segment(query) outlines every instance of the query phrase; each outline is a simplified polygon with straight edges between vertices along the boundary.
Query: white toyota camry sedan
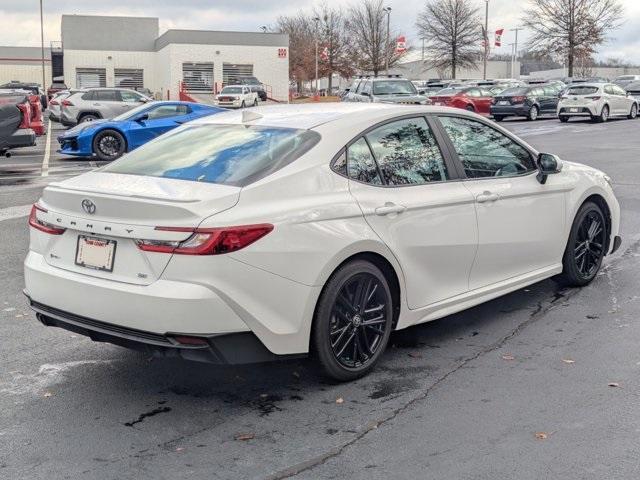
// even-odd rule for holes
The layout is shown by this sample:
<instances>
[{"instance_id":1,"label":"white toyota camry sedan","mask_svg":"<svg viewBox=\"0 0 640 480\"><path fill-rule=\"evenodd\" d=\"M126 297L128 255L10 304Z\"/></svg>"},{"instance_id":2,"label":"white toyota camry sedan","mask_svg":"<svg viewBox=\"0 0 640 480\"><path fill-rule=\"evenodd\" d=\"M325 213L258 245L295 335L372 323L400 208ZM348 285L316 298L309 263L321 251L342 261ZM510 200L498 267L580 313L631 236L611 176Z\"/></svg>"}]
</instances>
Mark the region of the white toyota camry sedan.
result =
<instances>
[{"instance_id":1,"label":"white toyota camry sedan","mask_svg":"<svg viewBox=\"0 0 640 480\"><path fill-rule=\"evenodd\" d=\"M162 355L219 363L255 362L310 354L328 377L348 381L369 372L380 359L392 331L440 318L555 275L568 285L582 286L594 279L605 256L619 248L619 207L607 176L598 170L538 152L506 130L471 112L441 107L335 103L329 104L265 106L247 111L228 112L186 124L98 170L48 186L32 209L30 250L25 262L26 294L40 321L105 341Z\"/></svg>"}]
</instances>

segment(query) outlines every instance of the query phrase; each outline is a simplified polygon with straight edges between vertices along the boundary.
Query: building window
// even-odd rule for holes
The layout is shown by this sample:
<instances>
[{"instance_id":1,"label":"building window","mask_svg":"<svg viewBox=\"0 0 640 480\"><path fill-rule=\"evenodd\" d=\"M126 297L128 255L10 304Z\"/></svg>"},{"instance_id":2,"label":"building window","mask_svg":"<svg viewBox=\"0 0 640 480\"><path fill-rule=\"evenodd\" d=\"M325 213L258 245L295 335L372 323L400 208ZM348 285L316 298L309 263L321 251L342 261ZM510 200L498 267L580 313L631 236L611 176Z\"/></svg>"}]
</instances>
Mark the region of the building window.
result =
<instances>
[{"instance_id":1,"label":"building window","mask_svg":"<svg viewBox=\"0 0 640 480\"><path fill-rule=\"evenodd\" d=\"M143 69L114 69L115 88L116 87L134 89L132 90L144 88L143 81Z\"/></svg>"},{"instance_id":2,"label":"building window","mask_svg":"<svg viewBox=\"0 0 640 480\"><path fill-rule=\"evenodd\" d=\"M253 64L237 64L223 63L223 85L231 85L238 84L240 78L244 77L253 76Z\"/></svg>"},{"instance_id":3,"label":"building window","mask_svg":"<svg viewBox=\"0 0 640 480\"><path fill-rule=\"evenodd\" d=\"M76 88L85 88L106 87L106 69L102 68L76 68Z\"/></svg>"},{"instance_id":4,"label":"building window","mask_svg":"<svg viewBox=\"0 0 640 480\"><path fill-rule=\"evenodd\" d=\"M214 63L183 63L182 67L184 88L188 91L193 91L212 92L214 84Z\"/></svg>"}]
</instances>

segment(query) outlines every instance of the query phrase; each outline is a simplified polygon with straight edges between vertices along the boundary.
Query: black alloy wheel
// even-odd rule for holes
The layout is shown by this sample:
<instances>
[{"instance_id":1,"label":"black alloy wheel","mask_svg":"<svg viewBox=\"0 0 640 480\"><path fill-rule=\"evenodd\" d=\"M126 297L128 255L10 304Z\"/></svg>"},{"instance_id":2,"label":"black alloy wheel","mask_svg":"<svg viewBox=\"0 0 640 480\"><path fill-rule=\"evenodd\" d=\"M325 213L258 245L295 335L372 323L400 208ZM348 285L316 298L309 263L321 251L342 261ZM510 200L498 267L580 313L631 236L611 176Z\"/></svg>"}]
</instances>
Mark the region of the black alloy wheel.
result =
<instances>
[{"instance_id":1,"label":"black alloy wheel","mask_svg":"<svg viewBox=\"0 0 640 480\"><path fill-rule=\"evenodd\" d=\"M538 107L535 105L533 105L530 110L528 115L527 118L530 121L535 121L538 119L539 113Z\"/></svg>"},{"instance_id":2,"label":"black alloy wheel","mask_svg":"<svg viewBox=\"0 0 640 480\"><path fill-rule=\"evenodd\" d=\"M594 279L601 267L603 259L606 253L608 232L604 215L600 207L592 202L587 202L579 210L574 221L563 259L563 272L560 278L562 282L572 286L582 286L588 284Z\"/></svg>"},{"instance_id":3,"label":"black alloy wheel","mask_svg":"<svg viewBox=\"0 0 640 480\"><path fill-rule=\"evenodd\" d=\"M327 283L319 301L313 325L312 348L317 357L324 374L337 381L346 381L359 378L371 370L387 346L392 328L393 315L392 298L386 278L376 266L364 260L357 260L341 267Z\"/></svg>"},{"instance_id":4,"label":"black alloy wheel","mask_svg":"<svg viewBox=\"0 0 640 480\"><path fill-rule=\"evenodd\" d=\"M126 149L126 142L122 134L114 130L104 130L95 135L93 142L93 151L100 160L107 161L115 160L124 154Z\"/></svg>"}]
</instances>

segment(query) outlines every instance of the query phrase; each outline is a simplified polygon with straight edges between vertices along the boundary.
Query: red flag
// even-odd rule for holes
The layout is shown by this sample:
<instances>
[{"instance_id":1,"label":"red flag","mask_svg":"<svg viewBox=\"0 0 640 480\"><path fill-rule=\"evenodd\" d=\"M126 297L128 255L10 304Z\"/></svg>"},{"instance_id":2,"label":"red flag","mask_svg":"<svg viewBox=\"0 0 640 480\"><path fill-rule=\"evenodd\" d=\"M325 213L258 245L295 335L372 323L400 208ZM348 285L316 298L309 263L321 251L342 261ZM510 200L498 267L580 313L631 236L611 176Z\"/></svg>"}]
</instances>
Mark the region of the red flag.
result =
<instances>
[{"instance_id":1,"label":"red flag","mask_svg":"<svg viewBox=\"0 0 640 480\"><path fill-rule=\"evenodd\" d=\"M328 61L329 59L329 52L330 54L329 47L327 46L323 48L320 53L319 56L322 61Z\"/></svg>"},{"instance_id":2,"label":"red flag","mask_svg":"<svg viewBox=\"0 0 640 480\"><path fill-rule=\"evenodd\" d=\"M402 53L406 51L407 49L405 36L399 36L397 39L396 49L396 53Z\"/></svg>"},{"instance_id":3,"label":"red flag","mask_svg":"<svg viewBox=\"0 0 640 480\"><path fill-rule=\"evenodd\" d=\"M496 47L500 47L501 45L501 38L504 31L504 29L499 29L495 31L495 45Z\"/></svg>"}]
</instances>

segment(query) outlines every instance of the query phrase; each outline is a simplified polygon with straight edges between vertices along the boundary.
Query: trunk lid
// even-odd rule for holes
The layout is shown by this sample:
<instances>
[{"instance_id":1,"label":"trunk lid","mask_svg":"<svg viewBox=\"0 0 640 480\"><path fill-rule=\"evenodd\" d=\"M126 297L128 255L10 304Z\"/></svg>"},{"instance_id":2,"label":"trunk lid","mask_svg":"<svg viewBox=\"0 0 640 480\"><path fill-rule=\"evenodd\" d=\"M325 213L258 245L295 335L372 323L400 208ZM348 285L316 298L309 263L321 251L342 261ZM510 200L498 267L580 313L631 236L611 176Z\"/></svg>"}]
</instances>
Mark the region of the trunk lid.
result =
<instances>
[{"instance_id":1,"label":"trunk lid","mask_svg":"<svg viewBox=\"0 0 640 480\"><path fill-rule=\"evenodd\" d=\"M48 212L38 212L38 218L54 225L68 229L61 235L45 235L44 243L40 246L46 260L50 265L83 274L123 282L144 285L150 284L158 278L170 260L171 254L141 251L136 244L134 239L182 241L191 235L187 232L157 231L154 227L197 227L203 219L233 207L239 199L240 188L221 185L163 178L106 173L95 171L63 182L50 184L44 191L39 204ZM115 242L112 271L100 270L78 265L76 261L81 235Z\"/></svg>"}]
</instances>

